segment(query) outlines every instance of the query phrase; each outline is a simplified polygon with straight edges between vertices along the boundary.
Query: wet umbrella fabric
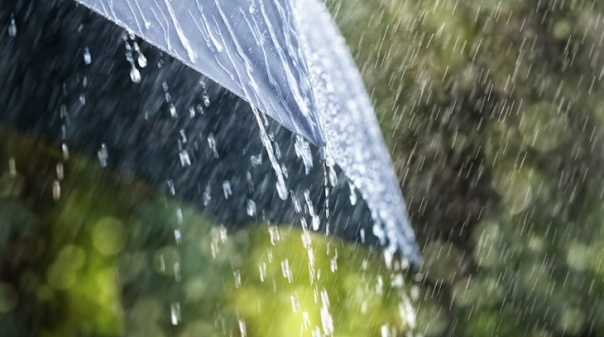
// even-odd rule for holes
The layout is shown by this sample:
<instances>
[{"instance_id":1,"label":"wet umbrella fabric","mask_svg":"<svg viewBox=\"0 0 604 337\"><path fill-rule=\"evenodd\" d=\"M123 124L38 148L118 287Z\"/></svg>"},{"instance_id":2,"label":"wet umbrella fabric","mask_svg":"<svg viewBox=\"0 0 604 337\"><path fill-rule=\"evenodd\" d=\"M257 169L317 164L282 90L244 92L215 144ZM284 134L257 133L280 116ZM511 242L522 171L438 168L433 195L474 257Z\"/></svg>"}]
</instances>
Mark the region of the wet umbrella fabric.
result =
<instances>
[{"instance_id":1,"label":"wet umbrella fabric","mask_svg":"<svg viewBox=\"0 0 604 337\"><path fill-rule=\"evenodd\" d=\"M246 49L257 49L241 59L242 43L226 44L234 34L213 30L222 42L219 54L230 55L230 71L226 77L199 76L202 51L192 51L192 41L200 40L199 30L175 21L177 8L151 10L153 16L135 19L130 16L138 6L134 1L122 2L130 12L122 12L96 1L102 10L112 14L131 13L117 22L135 24L129 30L163 27L155 41L144 31L142 41L67 1L52 1L32 6L27 0L8 4L1 18L6 23L16 21L18 34L4 35L7 52L0 56L0 76L3 88L12 88L0 93L0 103L7 107L0 119L21 129L41 135L56 143L67 144L79 151L106 158L109 165L121 171L133 172L156 186L163 186L174 195L202 206L205 211L227 225L263 221L297 223L304 220L315 225L319 217L323 219L315 229L336 233L373 245L395 249L414 260L418 257L413 235L409 228L401 196L370 105L352 61L323 6L314 1L299 2L295 8L287 2L254 3L240 0L237 6L222 8L214 2L193 9L215 7L222 19L263 12L263 22L255 26L282 32L282 41L269 34L274 53L248 41ZM286 200L275 196L275 168L266 157L265 143L258 140L260 132L253 108L239 97L266 112L278 122L263 118L262 127L271 140L291 197ZM324 143L336 162L334 186L326 190L323 181L325 175L317 148L307 146L280 124L316 144ZM283 65L282 55L291 55L286 69L297 72L292 83L286 70L273 70ZM229 69L212 54L205 64L210 68ZM165 50L175 58L166 57L146 41ZM321 28L304 20L316 16ZM258 54L268 72L263 78ZM133 60L145 56L148 67ZM141 78L132 78L133 70L140 71ZM319 132L318 124L323 123L325 137ZM300 204L305 204L306 215L300 214ZM251 205L258 209L258 213L248 211ZM216 47L210 38L209 51ZM161 39L170 40L162 48ZM218 22L215 17L203 22ZM229 202L217 202L219 197ZM200 61L197 67L191 60ZM189 35L197 31L197 38Z\"/></svg>"},{"instance_id":2,"label":"wet umbrella fabric","mask_svg":"<svg viewBox=\"0 0 604 337\"><path fill-rule=\"evenodd\" d=\"M376 225L372 230L383 245L389 244L388 248L392 251L399 251L417 261L419 256L413 231L409 223L404 201L398 187L398 181L393 171L388 152L383 140L373 108L353 59L333 20L323 5L315 0L298 0L295 7L301 39L306 47L306 56L313 72L312 83L320 105L317 111L322 123L327 145L335 161L358 189L372 211Z\"/></svg>"},{"instance_id":3,"label":"wet umbrella fabric","mask_svg":"<svg viewBox=\"0 0 604 337\"><path fill-rule=\"evenodd\" d=\"M290 2L274 0L268 1L244 0L220 1L216 0L182 1L159 0L153 1L128 0L124 1L91 0L76 0L142 37L147 41L172 55L254 105L286 127L317 145L324 145L324 140L315 114L316 108L309 81L307 66L301 53Z\"/></svg>"}]
</instances>

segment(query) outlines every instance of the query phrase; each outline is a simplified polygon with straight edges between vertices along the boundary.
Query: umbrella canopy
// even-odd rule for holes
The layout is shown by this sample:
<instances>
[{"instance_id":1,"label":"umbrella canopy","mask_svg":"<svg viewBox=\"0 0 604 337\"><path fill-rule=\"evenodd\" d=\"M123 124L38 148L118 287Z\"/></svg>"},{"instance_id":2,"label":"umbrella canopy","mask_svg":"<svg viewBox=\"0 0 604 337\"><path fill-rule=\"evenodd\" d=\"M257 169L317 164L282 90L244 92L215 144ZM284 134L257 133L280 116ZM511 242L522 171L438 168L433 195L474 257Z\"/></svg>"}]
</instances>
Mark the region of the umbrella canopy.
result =
<instances>
[{"instance_id":1,"label":"umbrella canopy","mask_svg":"<svg viewBox=\"0 0 604 337\"><path fill-rule=\"evenodd\" d=\"M0 102L7 108L0 119L25 130L98 157L102 164L137 175L157 186L165 186L171 194L197 204L227 225L259 221L295 223L301 221L318 230L338 233L376 246L387 247L387 252L399 251L416 262L419 256L400 192L370 103L355 66L336 28L323 6L315 0L306 0L293 5L288 1L236 1L161 2L80 0L86 5L127 29L127 33L69 1L51 1L33 6L31 1L11 2L1 14L10 34L4 36L7 52L0 56L1 88L11 88L0 92ZM325 157L320 151L323 147L336 166L316 165ZM275 184L279 193L266 193ZM257 109L272 117L274 121L264 117ZM321 147L308 146L303 139Z\"/></svg>"},{"instance_id":2,"label":"umbrella canopy","mask_svg":"<svg viewBox=\"0 0 604 337\"><path fill-rule=\"evenodd\" d=\"M268 1L246 0L222 1L212 0L190 1L138 1L76 0L142 37L147 41L172 55L254 105L286 127L317 145L323 145L324 141L315 113L316 107L310 86L308 69L300 48L290 1Z\"/></svg>"},{"instance_id":3,"label":"umbrella canopy","mask_svg":"<svg viewBox=\"0 0 604 337\"><path fill-rule=\"evenodd\" d=\"M322 122L327 146L335 161L353 182L367 202L376 223L373 232L383 244L388 243L391 251L400 250L405 255L417 260L419 255L402 196L398 187L398 180L394 173L387 148L384 143L373 108L353 59L335 24L324 6L317 0L298 0L296 4L296 16L301 38L304 42L307 59L313 71L312 84L320 105L317 112Z\"/></svg>"}]
</instances>

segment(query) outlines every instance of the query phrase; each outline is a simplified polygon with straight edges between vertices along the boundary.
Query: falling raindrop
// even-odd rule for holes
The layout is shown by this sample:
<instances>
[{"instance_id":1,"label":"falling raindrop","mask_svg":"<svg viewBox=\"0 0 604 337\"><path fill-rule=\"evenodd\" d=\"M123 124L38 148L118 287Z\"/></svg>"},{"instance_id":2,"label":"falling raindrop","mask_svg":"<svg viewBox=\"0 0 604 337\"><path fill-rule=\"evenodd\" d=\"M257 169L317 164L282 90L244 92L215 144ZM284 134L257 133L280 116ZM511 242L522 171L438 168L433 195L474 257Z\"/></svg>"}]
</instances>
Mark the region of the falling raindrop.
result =
<instances>
[{"instance_id":1,"label":"falling raindrop","mask_svg":"<svg viewBox=\"0 0 604 337\"><path fill-rule=\"evenodd\" d=\"M16 161L14 157L11 157L8 162L9 162L9 175L13 177L17 176L17 174Z\"/></svg>"},{"instance_id":2,"label":"falling raindrop","mask_svg":"<svg viewBox=\"0 0 604 337\"><path fill-rule=\"evenodd\" d=\"M179 131L180 137L181 135L181 140L183 144L186 144L188 140L185 130L180 129L182 130Z\"/></svg>"},{"instance_id":3,"label":"falling raindrop","mask_svg":"<svg viewBox=\"0 0 604 337\"><path fill-rule=\"evenodd\" d=\"M300 136L296 136L295 150L296 156L302 160L304 164L306 174L310 174L309 173L313 167L313 160L309 144Z\"/></svg>"},{"instance_id":4,"label":"falling raindrop","mask_svg":"<svg viewBox=\"0 0 604 337\"><path fill-rule=\"evenodd\" d=\"M87 46L84 50L83 56L83 60L86 65L90 65L92 62L92 57L88 47Z\"/></svg>"},{"instance_id":5,"label":"falling raindrop","mask_svg":"<svg viewBox=\"0 0 604 337\"><path fill-rule=\"evenodd\" d=\"M230 181L226 180L227 181L224 181L222 185L223 189L223 192L225 199L229 199L232 195L233 194Z\"/></svg>"},{"instance_id":6,"label":"falling raindrop","mask_svg":"<svg viewBox=\"0 0 604 337\"><path fill-rule=\"evenodd\" d=\"M168 108L169 110L170 115L172 118L176 118L178 115L177 116L176 106L175 108L174 104L170 103Z\"/></svg>"},{"instance_id":7,"label":"falling raindrop","mask_svg":"<svg viewBox=\"0 0 604 337\"><path fill-rule=\"evenodd\" d=\"M321 294L321 320L324 334L327 336L333 335L334 331L334 325L333 318L329 312L330 304L328 294L326 289L322 289Z\"/></svg>"},{"instance_id":8,"label":"falling raindrop","mask_svg":"<svg viewBox=\"0 0 604 337\"><path fill-rule=\"evenodd\" d=\"M169 179L171 180L167 180L167 184L169 193L173 196L176 195L176 189L173 180Z\"/></svg>"},{"instance_id":9,"label":"falling raindrop","mask_svg":"<svg viewBox=\"0 0 604 337\"><path fill-rule=\"evenodd\" d=\"M106 167L107 165L107 161L109 157L107 148L105 144L102 144L100 149L97 152L98 159L101 166L102 167Z\"/></svg>"},{"instance_id":10,"label":"falling raindrop","mask_svg":"<svg viewBox=\"0 0 604 337\"><path fill-rule=\"evenodd\" d=\"M68 147L64 142L61 146L61 151L63 156L63 160L68 160L69 158L69 151Z\"/></svg>"},{"instance_id":11,"label":"falling raindrop","mask_svg":"<svg viewBox=\"0 0 604 337\"><path fill-rule=\"evenodd\" d=\"M204 109L202 105L201 104L197 104L196 107L195 106L197 112L201 115L205 114L204 113Z\"/></svg>"},{"instance_id":12,"label":"falling raindrop","mask_svg":"<svg viewBox=\"0 0 604 337\"><path fill-rule=\"evenodd\" d=\"M216 140L213 133L210 133L207 138L209 148L210 148L213 154L214 158L219 158L219 157L217 149Z\"/></svg>"},{"instance_id":13,"label":"falling raindrop","mask_svg":"<svg viewBox=\"0 0 604 337\"><path fill-rule=\"evenodd\" d=\"M252 217L256 216L256 204L253 200L249 199L247 201L247 212L248 216Z\"/></svg>"},{"instance_id":14,"label":"falling raindrop","mask_svg":"<svg viewBox=\"0 0 604 337\"><path fill-rule=\"evenodd\" d=\"M15 38L17 35L17 27L15 19L13 15L11 15L10 23L8 28L8 32L9 36Z\"/></svg>"},{"instance_id":15,"label":"falling raindrop","mask_svg":"<svg viewBox=\"0 0 604 337\"><path fill-rule=\"evenodd\" d=\"M350 196L350 204L354 206L357 202L357 193L353 183L351 182L349 182Z\"/></svg>"},{"instance_id":16,"label":"falling raindrop","mask_svg":"<svg viewBox=\"0 0 604 337\"><path fill-rule=\"evenodd\" d=\"M250 156L250 161L253 167L256 167L262 165L263 160L262 158L262 154L260 154L256 156L254 155Z\"/></svg>"},{"instance_id":17,"label":"falling raindrop","mask_svg":"<svg viewBox=\"0 0 604 337\"><path fill-rule=\"evenodd\" d=\"M64 167L62 163L60 163L56 165L56 171L57 179L59 180L63 180L64 178Z\"/></svg>"},{"instance_id":18,"label":"falling raindrop","mask_svg":"<svg viewBox=\"0 0 604 337\"><path fill-rule=\"evenodd\" d=\"M287 187L284 180L279 178L276 184L276 188L279 196L282 200L287 200L289 194L288 191Z\"/></svg>"},{"instance_id":19,"label":"falling raindrop","mask_svg":"<svg viewBox=\"0 0 604 337\"><path fill-rule=\"evenodd\" d=\"M131 69L130 74L130 78L133 83L140 83L141 79L141 75L139 70L135 67L133 66Z\"/></svg>"},{"instance_id":20,"label":"falling raindrop","mask_svg":"<svg viewBox=\"0 0 604 337\"><path fill-rule=\"evenodd\" d=\"M189 155L187 151L185 150L184 150L179 153L179 156L181 164L182 167L186 167L191 166L191 160Z\"/></svg>"},{"instance_id":21,"label":"falling raindrop","mask_svg":"<svg viewBox=\"0 0 604 337\"><path fill-rule=\"evenodd\" d=\"M240 337L247 337L247 330L245 322L243 319L238 319L238 323L240 332Z\"/></svg>"},{"instance_id":22,"label":"falling raindrop","mask_svg":"<svg viewBox=\"0 0 604 337\"><path fill-rule=\"evenodd\" d=\"M210 203L211 199L211 189L210 185L207 185L204 191L202 199L203 205L206 206Z\"/></svg>"},{"instance_id":23,"label":"falling raindrop","mask_svg":"<svg viewBox=\"0 0 604 337\"><path fill-rule=\"evenodd\" d=\"M139 53L137 59L137 63L141 69L146 67L148 63L146 58L143 53L139 51Z\"/></svg>"},{"instance_id":24,"label":"falling raindrop","mask_svg":"<svg viewBox=\"0 0 604 337\"><path fill-rule=\"evenodd\" d=\"M61 195L61 188L60 183L58 180L54 180L52 186L52 195L54 200L56 201L60 199Z\"/></svg>"},{"instance_id":25,"label":"falling raindrop","mask_svg":"<svg viewBox=\"0 0 604 337\"><path fill-rule=\"evenodd\" d=\"M180 229L175 229L174 232L174 242L175 240L177 245L178 243L178 245L182 243L182 231L181 233Z\"/></svg>"},{"instance_id":26,"label":"falling raindrop","mask_svg":"<svg viewBox=\"0 0 604 337\"><path fill-rule=\"evenodd\" d=\"M170 318L171 324L175 326L179 324L180 323L181 315L181 308L180 303L176 302L177 303L172 303L170 306Z\"/></svg>"},{"instance_id":27,"label":"falling raindrop","mask_svg":"<svg viewBox=\"0 0 604 337\"><path fill-rule=\"evenodd\" d=\"M327 168L329 185L333 188L337 183L337 174L335 168L335 162L332 157L331 155L327 154L325 162L325 164Z\"/></svg>"},{"instance_id":28,"label":"falling raindrop","mask_svg":"<svg viewBox=\"0 0 604 337\"><path fill-rule=\"evenodd\" d=\"M242 283L241 278L241 274L239 270L235 270L234 272L233 270L233 275L235 282L235 288L240 288Z\"/></svg>"}]
</instances>

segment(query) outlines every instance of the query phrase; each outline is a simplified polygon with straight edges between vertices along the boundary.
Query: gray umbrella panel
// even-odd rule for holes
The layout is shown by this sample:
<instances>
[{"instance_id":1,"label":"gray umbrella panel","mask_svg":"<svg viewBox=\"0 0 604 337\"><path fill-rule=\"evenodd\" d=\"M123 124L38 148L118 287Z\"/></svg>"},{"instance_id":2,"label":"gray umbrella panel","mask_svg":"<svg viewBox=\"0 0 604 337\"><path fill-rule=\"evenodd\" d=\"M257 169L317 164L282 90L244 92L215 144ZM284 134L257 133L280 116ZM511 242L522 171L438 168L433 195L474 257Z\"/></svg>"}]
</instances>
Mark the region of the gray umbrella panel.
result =
<instances>
[{"instance_id":1,"label":"gray umbrella panel","mask_svg":"<svg viewBox=\"0 0 604 337\"><path fill-rule=\"evenodd\" d=\"M76 0L131 31L227 88L267 114L286 127L317 145L326 145L329 154L354 184L368 204L375 222L373 233L387 246L386 255L398 250L415 262L419 261L419 254L401 193L373 109L353 60L338 30L324 6L318 0L297 0L293 6L290 1L270 0L198 0L194 2L161 0L142 1L134 0Z\"/></svg>"},{"instance_id":2,"label":"gray umbrella panel","mask_svg":"<svg viewBox=\"0 0 604 337\"><path fill-rule=\"evenodd\" d=\"M76 0L80 3L92 9L129 30L230 90L276 120L287 128L303 136L315 145L324 146L324 139L315 113L316 108L310 85L308 68L301 53L292 15L292 10L290 1L231 0L227 1L213 0L180 1L160 0L140 1L136 0Z\"/></svg>"},{"instance_id":3,"label":"gray umbrella panel","mask_svg":"<svg viewBox=\"0 0 604 337\"><path fill-rule=\"evenodd\" d=\"M372 233L386 245L386 253L400 250L405 256L418 263L420 256L402 196L398 187L398 180L393 170L388 151L384 143L373 108L353 59L338 29L324 5L315 0L297 0L295 7L297 23L301 39L311 71L311 81L319 107L319 117L325 135L327 151L354 184L368 204L376 223Z\"/></svg>"}]
</instances>

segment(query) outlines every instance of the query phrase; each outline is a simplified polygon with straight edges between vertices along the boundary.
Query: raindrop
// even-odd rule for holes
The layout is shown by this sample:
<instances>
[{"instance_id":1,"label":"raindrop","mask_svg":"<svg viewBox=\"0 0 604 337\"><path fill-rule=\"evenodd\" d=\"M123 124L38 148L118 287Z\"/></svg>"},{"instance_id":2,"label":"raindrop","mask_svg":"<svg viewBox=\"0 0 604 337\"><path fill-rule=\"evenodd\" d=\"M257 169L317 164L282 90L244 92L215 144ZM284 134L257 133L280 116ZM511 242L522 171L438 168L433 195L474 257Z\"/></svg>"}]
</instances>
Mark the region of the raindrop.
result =
<instances>
[{"instance_id":1,"label":"raindrop","mask_svg":"<svg viewBox=\"0 0 604 337\"><path fill-rule=\"evenodd\" d=\"M135 67L132 67L130 73L130 77L132 82L135 83L140 83L141 79L141 75L139 70Z\"/></svg>"},{"instance_id":2,"label":"raindrop","mask_svg":"<svg viewBox=\"0 0 604 337\"><path fill-rule=\"evenodd\" d=\"M86 65L90 65L92 62L92 58L89 50L87 47L84 49L83 60Z\"/></svg>"},{"instance_id":3,"label":"raindrop","mask_svg":"<svg viewBox=\"0 0 604 337\"><path fill-rule=\"evenodd\" d=\"M98 150L97 154L101 167L106 167L108 158L109 158L107 149L105 144L102 144L100 149Z\"/></svg>"},{"instance_id":4,"label":"raindrop","mask_svg":"<svg viewBox=\"0 0 604 337\"><path fill-rule=\"evenodd\" d=\"M56 169L57 179L59 180L63 180L64 178L64 168L63 164L60 163L56 165Z\"/></svg>"},{"instance_id":5,"label":"raindrop","mask_svg":"<svg viewBox=\"0 0 604 337\"><path fill-rule=\"evenodd\" d=\"M186 167L190 166L191 164L191 160L189 155L187 151L185 150L184 150L179 153L180 163L181 161L181 166Z\"/></svg>"},{"instance_id":6,"label":"raindrop","mask_svg":"<svg viewBox=\"0 0 604 337\"><path fill-rule=\"evenodd\" d=\"M181 244L182 242L182 233L179 229L175 229L177 230L174 230L174 235L175 241L177 244Z\"/></svg>"},{"instance_id":7,"label":"raindrop","mask_svg":"<svg viewBox=\"0 0 604 337\"><path fill-rule=\"evenodd\" d=\"M208 205L211 200L211 190L210 185L207 185L204 191L203 196L203 205L206 206Z\"/></svg>"},{"instance_id":8,"label":"raindrop","mask_svg":"<svg viewBox=\"0 0 604 337\"><path fill-rule=\"evenodd\" d=\"M52 186L52 194L53 198L55 201L61 198L61 188L60 183L58 180L54 180Z\"/></svg>"},{"instance_id":9,"label":"raindrop","mask_svg":"<svg viewBox=\"0 0 604 337\"><path fill-rule=\"evenodd\" d=\"M66 104L61 104L59 111L60 111L60 115L59 113L61 119L64 119L68 117L67 109L65 105Z\"/></svg>"},{"instance_id":10,"label":"raindrop","mask_svg":"<svg viewBox=\"0 0 604 337\"><path fill-rule=\"evenodd\" d=\"M312 215L311 219L312 227L313 231L318 231L320 227L320 220L318 216L316 215Z\"/></svg>"},{"instance_id":11,"label":"raindrop","mask_svg":"<svg viewBox=\"0 0 604 337\"><path fill-rule=\"evenodd\" d=\"M231 186L230 181L227 180L223 182L222 186L225 199L229 199L232 194L232 190Z\"/></svg>"},{"instance_id":12,"label":"raindrop","mask_svg":"<svg viewBox=\"0 0 604 337\"><path fill-rule=\"evenodd\" d=\"M298 136L296 137L295 150L296 156L302 160L305 168L305 173L308 175L313 166L313 160L309 145L302 137Z\"/></svg>"},{"instance_id":13,"label":"raindrop","mask_svg":"<svg viewBox=\"0 0 604 337\"><path fill-rule=\"evenodd\" d=\"M267 267L266 263L263 263L258 266L259 268L259 273L260 281L263 282L265 281L267 271Z\"/></svg>"},{"instance_id":14,"label":"raindrop","mask_svg":"<svg viewBox=\"0 0 604 337\"><path fill-rule=\"evenodd\" d=\"M204 110L201 104L197 104L199 105L196 105L196 109L199 114L202 115L204 114Z\"/></svg>"},{"instance_id":15,"label":"raindrop","mask_svg":"<svg viewBox=\"0 0 604 337\"><path fill-rule=\"evenodd\" d=\"M354 186L351 182L349 182L350 194L350 203L352 206L356 205L357 201L357 195L356 190Z\"/></svg>"},{"instance_id":16,"label":"raindrop","mask_svg":"<svg viewBox=\"0 0 604 337\"><path fill-rule=\"evenodd\" d=\"M175 104L170 104L169 107L170 116L173 118L176 118L177 117L177 113L176 108L174 105Z\"/></svg>"},{"instance_id":17,"label":"raindrop","mask_svg":"<svg viewBox=\"0 0 604 337\"><path fill-rule=\"evenodd\" d=\"M389 329L387 325L382 325L381 328L381 336L384 337L390 337Z\"/></svg>"},{"instance_id":18,"label":"raindrop","mask_svg":"<svg viewBox=\"0 0 604 337\"><path fill-rule=\"evenodd\" d=\"M146 58L139 50L139 53L137 59L137 63L141 69L146 67L148 63Z\"/></svg>"},{"instance_id":19,"label":"raindrop","mask_svg":"<svg viewBox=\"0 0 604 337\"><path fill-rule=\"evenodd\" d=\"M170 195L174 196L176 193L174 183L172 180L168 180L167 183Z\"/></svg>"},{"instance_id":20,"label":"raindrop","mask_svg":"<svg viewBox=\"0 0 604 337\"><path fill-rule=\"evenodd\" d=\"M181 313L180 307L180 303L172 303L170 306L170 317L172 325L178 325L180 321Z\"/></svg>"},{"instance_id":21,"label":"raindrop","mask_svg":"<svg viewBox=\"0 0 604 337\"><path fill-rule=\"evenodd\" d=\"M281 238L280 233L278 228L274 226L270 226L268 229L269 237L270 237L270 241L273 246L279 241L281 240Z\"/></svg>"},{"instance_id":22,"label":"raindrop","mask_svg":"<svg viewBox=\"0 0 604 337\"><path fill-rule=\"evenodd\" d=\"M283 277L287 279L289 283L292 283L293 281L293 276L289 263L288 259L286 259L281 262L281 266L282 272Z\"/></svg>"},{"instance_id":23,"label":"raindrop","mask_svg":"<svg viewBox=\"0 0 604 337\"><path fill-rule=\"evenodd\" d=\"M288 190L284 180L280 176L276 184L276 188L279 196L282 200L287 200L288 196Z\"/></svg>"},{"instance_id":24,"label":"raindrop","mask_svg":"<svg viewBox=\"0 0 604 337\"><path fill-rule=\"evenodd\" d=\"M214 158L219 158L219 155L217 150L216 141L214 136L213 133L210 133L208 137L207 136L208 145L212 151L214 156Z\"/></svg>"},{"instance_id":25,"label":"raindrop","mask_svg":"<svg viewBox=\"0 0 604 337\"><path fill-rule=\"evenodd\" d=\"M330 261L330 269L332 273L335 273L337 271L338 267L337 260L337 256L334 256Z\"/></svg>"},{"instance_id":26,"label":"raindrop","mask_svg":"<svg viewBox=\"0 0 604 337\"><path fill-rule=\"evenodd\" d=\"M173 271L174 277L176 282L180 282L182 281L182 277L180 264L179 262L175 262L173 265ZM177 242L178 244L181 242Z\"/></svg>"},{"instance_id":27,"label":"raindrop","mask_svg":"<svg viewBox=\"0 0 604 337\"><path fill-rule=\"evenodd\" d=\"M182 225L183 221L183 212L181 208L178 208L176 211L177 224L180 225Z\"/></svg>"},{"instance_id":28,"label":"raindrop","mask_svg":"<svg viewBox=\"0 0 604 337\"><path fill-rule=\"evenodd\" d=\"M291 299L292 307L293 312L298 312L300 309L300 304L298 299L296 295L294 294L289 298Z\"/></svg>"},{"instance_id":29,"label":"raindrop","mask_svg":"<svg viewBox=\"0 0 604 337\"><path fill-rule=\"evenodd\" d=\"M247 212L248 216L252 217L256 216L256 205L254 201L250 199L248 199L247 202Z\"/></svg>"},{"instance_id":30,"label":"raindrop","mask_svg":"<svg viewBox=\"0 0 604 337\"><path fill-rule=\"evenodd\" d=\"M263 160L262 159L262 155L260 154L257 156L250 156L250 160L253 167L256 167L262 164Z\"/></svg>"},{"instance_id":31,"label":"raindrop","mask_svg":"<svg viewBox=\"0 0 604 337\"><path fill-rule=\"evenodd\" d=\"M233 274L235 281L235 286L236 288L240 288L242 283L241 282L241 275L240 271L236 270L233 273Z\"/></svg>"},{"instance_id":32,"label":"raindrop","mask_svg":"<svg viewBox=\"0 0 604 337\"><path fill-rule=\"evenodd\" d=\"M328 155L326 159L326 164L328 171L329 184L333 187L337 184L337 174L335 170L335 163L333 159Z\"/></svg>"},{"instance_id":33,"label":"raindrop","mask_svg":"<svg viewBox=\"0 0 604 337\"><path fill-rule=\"evenodd\" d=\"M245 321L243 319L239 319L238 322L240 332L240 336L243 337L247 337L247 331Z\"/></svg>"},{"instance_id":34,"label":"raindrop","mask_svg":"<svg viewBox=\"0 0 604 337\"><path fill-rule=\"evenodd\" d=\"M14 177L17 176L16 161L14 157L11 157L9 160L9 172L10 176Z\"/></svg>"},{"instance_id":35,"label":"raindrop","mask_svg":"<svg viewBox=\"0 0 604 337\"><path fill-rule=\"evenodd\" d=\"M61 146L62 153L63 157L63 160L68 160L69 158L69 151L68 147L64 142Z\"/></svg>"},{"instance_id":36,"label":"raindrop","mask_svg":"<svg viewBox=\"0 0 604 337\"><path fill-rule=\"evenodd\" d=\"M10 24L8 28L8 32L9 36L14 38L15 37L17 36L17 29L16 22L14 16L15 15L11 15L11 19Z\"/></svg>"},{"instance_id":37,"label":"raindrop","mask_svg":"<svg viewBox=\"0 0 604 337\"><path fill-rule=\"evenodd\" d=\"M321 290L321 300L322 304L321 311L321 319L324 335L333 335L334 331L334 324L332 316L329 312L329 308L330 304L326 288Z\"/></svg>"}]
</instances>

